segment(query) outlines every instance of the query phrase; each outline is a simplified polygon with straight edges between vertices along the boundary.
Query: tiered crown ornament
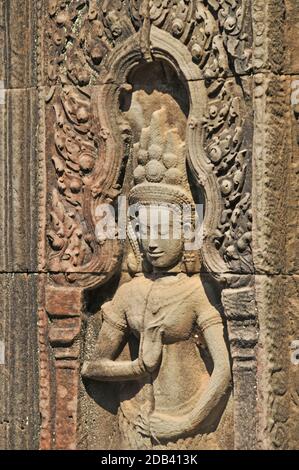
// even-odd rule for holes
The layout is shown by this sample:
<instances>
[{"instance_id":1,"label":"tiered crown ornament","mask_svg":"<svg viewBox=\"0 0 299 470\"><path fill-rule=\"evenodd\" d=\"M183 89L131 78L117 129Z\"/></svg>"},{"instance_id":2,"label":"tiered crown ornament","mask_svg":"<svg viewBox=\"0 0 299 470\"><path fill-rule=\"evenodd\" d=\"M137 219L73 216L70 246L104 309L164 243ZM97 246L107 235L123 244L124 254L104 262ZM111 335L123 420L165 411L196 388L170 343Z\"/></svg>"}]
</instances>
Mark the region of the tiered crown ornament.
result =
<instances>
[{"instance_id":1,"label":"tiered crown ornament","mask_svg":"<svg viewBox=\"0 0 299 470\"><path fill-rule=\"evenodd\" d=\"M178 211L183 225L191 225L194 229L195 219L195 208L187 176L186 159L186 145L181 139L177 129L170 127L167 117L166 109L163 107L153 113L149 127L142 129L139 143L134 145L133 163L134 173L134 185L129 194L129 203L139 210L140 206L159 205L168 206L173 210ZM128 255L128 267L131 272L142 272L143 261L137 240L130 222L128 228L128 235L133 253ZM198 272L200 264L199 251L185 251L183 257L184 270L190 273ZM186 215L186 205L188 210Z\"/></svg>"},{"instance_id":2,"label":"tiered crown ornament","mask_svg":"<svg viewBox=\"0 0 299 470\"><path fill-rule=\"evenodd\" d=\"M163 107L159 110L154 112L151 119L150 126L142 129L141 133L140 142L134 145L134 186L129 195L130 204L138 204L142 205L155 204L169 204L182 206L185 205L192 205L192 200L187 175L185 159L185 155L186 151L185 144L181 139L176 128L170 128L167 119L166 109Z\"/></svg>"}]
</instances>

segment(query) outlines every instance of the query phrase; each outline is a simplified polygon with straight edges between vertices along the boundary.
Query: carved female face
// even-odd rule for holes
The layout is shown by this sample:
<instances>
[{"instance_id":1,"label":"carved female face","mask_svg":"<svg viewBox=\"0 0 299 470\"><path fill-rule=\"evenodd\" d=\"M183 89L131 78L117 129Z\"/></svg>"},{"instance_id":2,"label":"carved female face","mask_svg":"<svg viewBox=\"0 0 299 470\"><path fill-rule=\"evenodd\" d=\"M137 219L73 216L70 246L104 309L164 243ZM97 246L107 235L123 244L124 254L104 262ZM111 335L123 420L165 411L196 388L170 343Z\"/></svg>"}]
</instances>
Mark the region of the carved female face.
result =
<instances>
[{"instance_id":1,"label":"carved female face","mask_svg":"<svg viewBox=\"0 0 299 470\"><path fill-rule=\"evenodd\" d=\"M139 227L138 233L141 249L149 263L155 268L160 269L170 269L176 265L182 259L184 247L184 242L181 225L180 216L170 208L163 206L154 205L147 207L143 206L139 211L138 223Z\"/></svg>"}]
</instances>

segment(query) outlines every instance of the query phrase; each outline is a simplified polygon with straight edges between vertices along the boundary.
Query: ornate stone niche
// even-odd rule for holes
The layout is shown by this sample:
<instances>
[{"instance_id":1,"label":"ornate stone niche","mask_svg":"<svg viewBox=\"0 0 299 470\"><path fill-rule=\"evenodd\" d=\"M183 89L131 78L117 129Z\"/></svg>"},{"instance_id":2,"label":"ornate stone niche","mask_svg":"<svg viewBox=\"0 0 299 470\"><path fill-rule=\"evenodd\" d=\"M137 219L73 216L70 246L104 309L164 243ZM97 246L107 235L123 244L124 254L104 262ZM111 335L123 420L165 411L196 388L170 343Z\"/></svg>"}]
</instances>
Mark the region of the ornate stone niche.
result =
<instances>
[{"instance_id":1,"label":"ornate stone niche","mask_svg":"<svg viewBox=\"0 0 299 470\"><path fill-rule=\"evenodd\" d=\"M0 53L0 215L0 288L0 447L10 449L107 449L124 447L198 449L298 449L299 389L297 351L299 325L298 290L298 121L298 0L61 0L12 0L0 3L0 37L5 46ZM179 241L170 240L160 251L133 237L130 228L122 239L99 238L97 230L99 204L119 209L119 196L146 205L153 200L163 202L161 210L166 214L172 201L204 204L204 244L187 256ZM130 222L139 222L140 233L148 229L141 214ZM194 222L192 210L187 226ZM118 219L115 232L122 229Z\"/></svg>"},{"instance_id":2,"label":"ornate stone niche","mask_svg":"<svg viewBox=\"0 0 299 470\"><path fill-rule=\"evenodd\" d=\"M208 448L254 448L256 440L256 355L257 331L253 283L251 188L252 101L250 8L248 2L180 1L90 1L49 1L44 39L46 103L40 119L44 123L46 187L41 222L40 263L48 274L40 281L41 448ZM96 237L97 207L104 203L118 209L118 195L138 204L150 202L204 204L204 245L188 258L176 257L175 269L132 239L129 232L125 240ZM166 299L176 295L178 307L173 320L167 314ZM134 324L138 310L135 298L146 304L145 310ZM186 368L183 364L194 354L199 365ZM114 317L124 310L128 323ZM164 270L162 278L157 274L160 261ZM166 266L172 270L163 278ZM151 294L161 281L162 288ZM165 309L164 317L154 316ZM169 393L172 386L177 400Z\"/></svg>"}]
</instances>

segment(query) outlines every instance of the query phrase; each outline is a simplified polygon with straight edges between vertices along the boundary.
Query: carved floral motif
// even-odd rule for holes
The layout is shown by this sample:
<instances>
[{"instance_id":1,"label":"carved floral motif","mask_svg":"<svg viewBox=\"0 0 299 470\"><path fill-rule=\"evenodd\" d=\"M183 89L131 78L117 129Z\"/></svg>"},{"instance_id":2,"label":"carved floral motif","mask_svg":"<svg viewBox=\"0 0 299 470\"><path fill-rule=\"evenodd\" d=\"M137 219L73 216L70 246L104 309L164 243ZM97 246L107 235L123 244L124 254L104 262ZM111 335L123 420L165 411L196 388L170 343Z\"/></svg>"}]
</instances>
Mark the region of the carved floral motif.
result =
<instances>
[{"instance_id":1,"label":"carved floral motif","mask_svg":"<svg viewBox=\"0 0 299 470\"><path fill-rule=\"evenodd\" d=\"M151 25L164 29L188 48L204 79L208 97L207 112L202 124L204 129L204 146L207 158L217 179L222 198L223 208L221 219L213 236L216 249L229 268L236 272L251 272L251 204L250 195L244 188L247 168L250 156L244 144L245 125L242 92L233 75L247 73L251 67L250 38L244 24L249 2L238 0L224 0L220 2L212 0L132 0L128 2L117 0L110 1L82 0L70 1L50 0L48 8L49 25L47 31L49 48L48 80L51 85L62 84L62 93L54 102L56 116L55 131L55 150L51 156L55 168L57 180L56 192L53 196L52 227L48 237L52 251L50 265L52 270L64 270L65 265L76 267L89 261L94 255L94 237L92 225L86 222L86 214L82 213L83 196L88 190L92 197L101 192L102 187L95 188L96 175L95 162L101 161L100 143L105 133L112 130L101 129L101 123L94 130L94 119L88 87L101 81L102 73L113 50L132 36L140 33L140 48L147 60L151 60L150 51L149 35L142 32ZM68 230L61 230L63 224L61 203L65 209L64 220L68 220Z\"/></svg>"},{"instance_id":2,"label":"carved floral motif","mask_svg":"<svg viewBox=\"0 0 299 470\"><path fill-rule=\"evenodd\" d=\"M54 133L55 151L52 155L52 162L55 169L57 181L57 187L52 190L52 209L51 213L52 229L47 233L52 252L49 262L50 271L67 271L71 268L75 269L84 264L92 251L92 236L88 231L86 224L82 224L83 198L83 189L90 184L90 178L95 166L95 153L98 143L93 134L90 122L90 103L88 96L71 87L66 86L56 99L53 105L55 111L56 121L54 127Z\"/></svg>"},{"instance_id":3,"label":"carved floral motif","mask_svg":"<svg viewBox=\"0 0 299 470\"><path fill-rule=\"evenodd\" d=\"M117 183L118 171L112 171L111 166L105 157L107 153L107 147L113 148L113 140L110 133L106 127L102 127L91 111L91 100L88 88L81 89L66 85L58 92L49 93L48 101L52 106L55 118L54 120L53 137L50 142L52 166L55 172L56 182L50 195L51 207L49 229L47 233L50 248L49 259L49 270L55 274L55 281L62 284L65 279L69 282L74 282L79 278L75 273L86 274L87 279L95 270L99 275L103 270L105 278L109 271L113 272L119 261L119 244L117 240L97 240L95 234L95 208L97 203L110 203L119 193L119 187ZM88 281L81 276L83 283Z\"/></svg>"},{"instance_id":4,"label":"carved floral motif","mask_svg":"<svg viewBox=\"0 0 299 470\"><path fill-rule=\"evenodd\" d=\"M191 148L195 157L205 161L199 166L203 171L202 184L207 193L207 185L212 181L212 208L216 200L221 208L209 229L209 255L222 261L212 266L226 266L228 271L238 273L252 271L251 250L251 197L247 189L247 169L250 165L250 152L246 147L245 135L249 126L246 118L244 94L239 76L251 70L250 30L245 22L250 3L243 0L48 0L46 35L46 84L50 87L47 99L47 143L46 148L49 189L48 200L48 266L51 272L51 279L46 288L46 309L51 325L49 339L54 352L56 373L56 409L52 417L55 422L55 447L76 446L77 420L76 409L78 373L81 353L79 346L86 290L105 282L118 270L121 257L121 246L117 240L97 240L95 234L95 207L100 202L113 204L123 185L127 161L134 158L131 130L118 108L120 95L132 92L126 81L131 64L161 59L155 47L166 47L161 57L175 65L177 48L190 67L190 94L195 114L188 116L189 126L195 138ZM150 369L154 347L160 344L151 337L153 324L147 321L148 337L140 358ZM57 392L61 384L65 385L74 405L72 427L64 429L65 423L70 421L65 409L65 398ZM156 425L156 437L165 437L169 421L169 415L163 423L155 422L145 423L149 438ZM200 409L194 422L194 408L187 421L183 421L171 439L183 436L190 422L196 425L204 417ZM223 325L218 313L212 311L206 299L206 310L217 317L217 325L208 321L200 323L203 333ZM222 343L223 351L216 355L222 361L227 350L220 330L212 335L218 346ZM130 419L121 426L127 438L137 433L129 429ZM188 330L188 340L199 346L200 339ZM182 273L184 280L183 291L185 296L191 278ZM141 291L134 287L132 294L122 296L123 300L132 299ZM158 348L156 370L160 370L161 349ZM154 295L153 315L154 319L159 306ZM202 410L212 409L216 400L209 401ZM178 338L178 349L187 332L182 328L182 337ZM200 291L199 278L194 277L196 292ZM192 309L187 302L182 308L191 315ZM177 315L175 331L184 317ZM178 172L169 171L171 178L178 178ZM220 384L223 366L216 374ZM184 258L184 263L191 265L195 260ZM51 427L43 415L46 431ZM187 137L185 142L187 155L190 142ZM158 32L163 39L154 44ZM203 148L203 152L197 156L196 148ZM62 288L71 282L75 288ZM219 388L227 388L228 377L226 373L226 383ZM169 294L159 302L168 302ZM189 353L183 355L179 349L179 356L190 357ZM184 296L178 290L178 301ZM148 168L151 177L152 163ZM193 385L194 373L189 382ZM133 375L137 371L133 363ZM194 388L199 394L199 385ZM155 162L154 170L160 166ZM98 343L105 346L105 340Z\"/></svg>"},{"instance_id":5,"label":"carved floral motif","mask_svg":"<svg viewBox=\"0 0 299 470\"><path fill-rule=\"evenodd\" d=\"M228 59L233 63L235 72L241 74L251 70L251 52L248 34L244 32L244 19L248 8L247 1L225 0L220 2L212 0L133 0L126 2L119 0L108 1L86 0L69 1L49 0L49 26L47 30L50 47L50 60L48 74L50 82L65 81L65 70L70 81L77 85L87 85L92 79L96 80L96 74L102 61L112 48L140 29L145 19L148 18L152 24L165 30L184 43L190 48L193 58L204 70L204 78L216 78L231 72L231 65L228 65Z\"/></svg>"},{"instance_id":6,"label":"carved floral motif","mask_svg":"<svg viewBox=\"0 0 299 470\"><path fill-rule=\"evenodd\" d=\"M252 222L250 193L244 191L244 187L248 162L248 156L243 144L244 134L244 121L241 117L242 113L240 98L232 96L231 89L234 83L230 80L226 81L218 80L210 85L209 93L212 97L218 86L217 98L211 101L209 109L203 123L206 133L205 138L206 144L205 148L207 155L213 166L213 170L217 176L224 206L220 222L214 236L215 244L220 253L229 266L239 272L251 270L251 234Z\"/></svg>"}]
</instances>

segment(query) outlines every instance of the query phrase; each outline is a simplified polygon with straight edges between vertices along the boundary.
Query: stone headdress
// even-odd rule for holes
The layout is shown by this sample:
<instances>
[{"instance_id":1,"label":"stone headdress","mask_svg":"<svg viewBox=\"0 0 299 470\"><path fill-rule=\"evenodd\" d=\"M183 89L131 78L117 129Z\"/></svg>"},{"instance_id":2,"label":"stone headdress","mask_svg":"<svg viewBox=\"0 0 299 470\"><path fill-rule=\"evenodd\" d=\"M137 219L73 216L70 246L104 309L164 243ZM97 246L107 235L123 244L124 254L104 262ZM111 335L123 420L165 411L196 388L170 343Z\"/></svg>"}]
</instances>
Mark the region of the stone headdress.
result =
<instances>
[{"instance_id":1,"label":"stone headdress","mask_svg":"<svg viewBox=\"0 0 299 470\"><path fill-rule=\"evenodd\" d=\"M161 109L153 113L149 127L142 129L139 143L135 144L134 149L134 181L135 185L129 195L129 200L131 204L152 204L156 203L184 205L185 204L189 205L193 202L187 177L185 152L186 154L185 143L181 140L177 128L171 128L167 120L166 110L163 106Z\"/></svg>"},{"instance_id":2,"label":"stone headdress","mask_svg":"<svg viewBox=\"0 0 299 470\"><path fill-rule=\"evenodd\" d=\"M135 206L157 205L170 206L172 209L181 211L184 207L188 206L190 213L190 223L194 223L195 208L188 181L186 163L186 145L181 139L177 128L171 127L167 119L166 109L163 107L159 110L155 111L152 115L149 127L143 128L141 132L140 141L134 145L133 157L134 179L134 185L129 194L129 204ZM139 247L130 224L129 225L128 235L134 254L135 258L139 267L142 263ZM194 260L194 254L189 252L187 258Z\"/></svg>"}]
</instances>

